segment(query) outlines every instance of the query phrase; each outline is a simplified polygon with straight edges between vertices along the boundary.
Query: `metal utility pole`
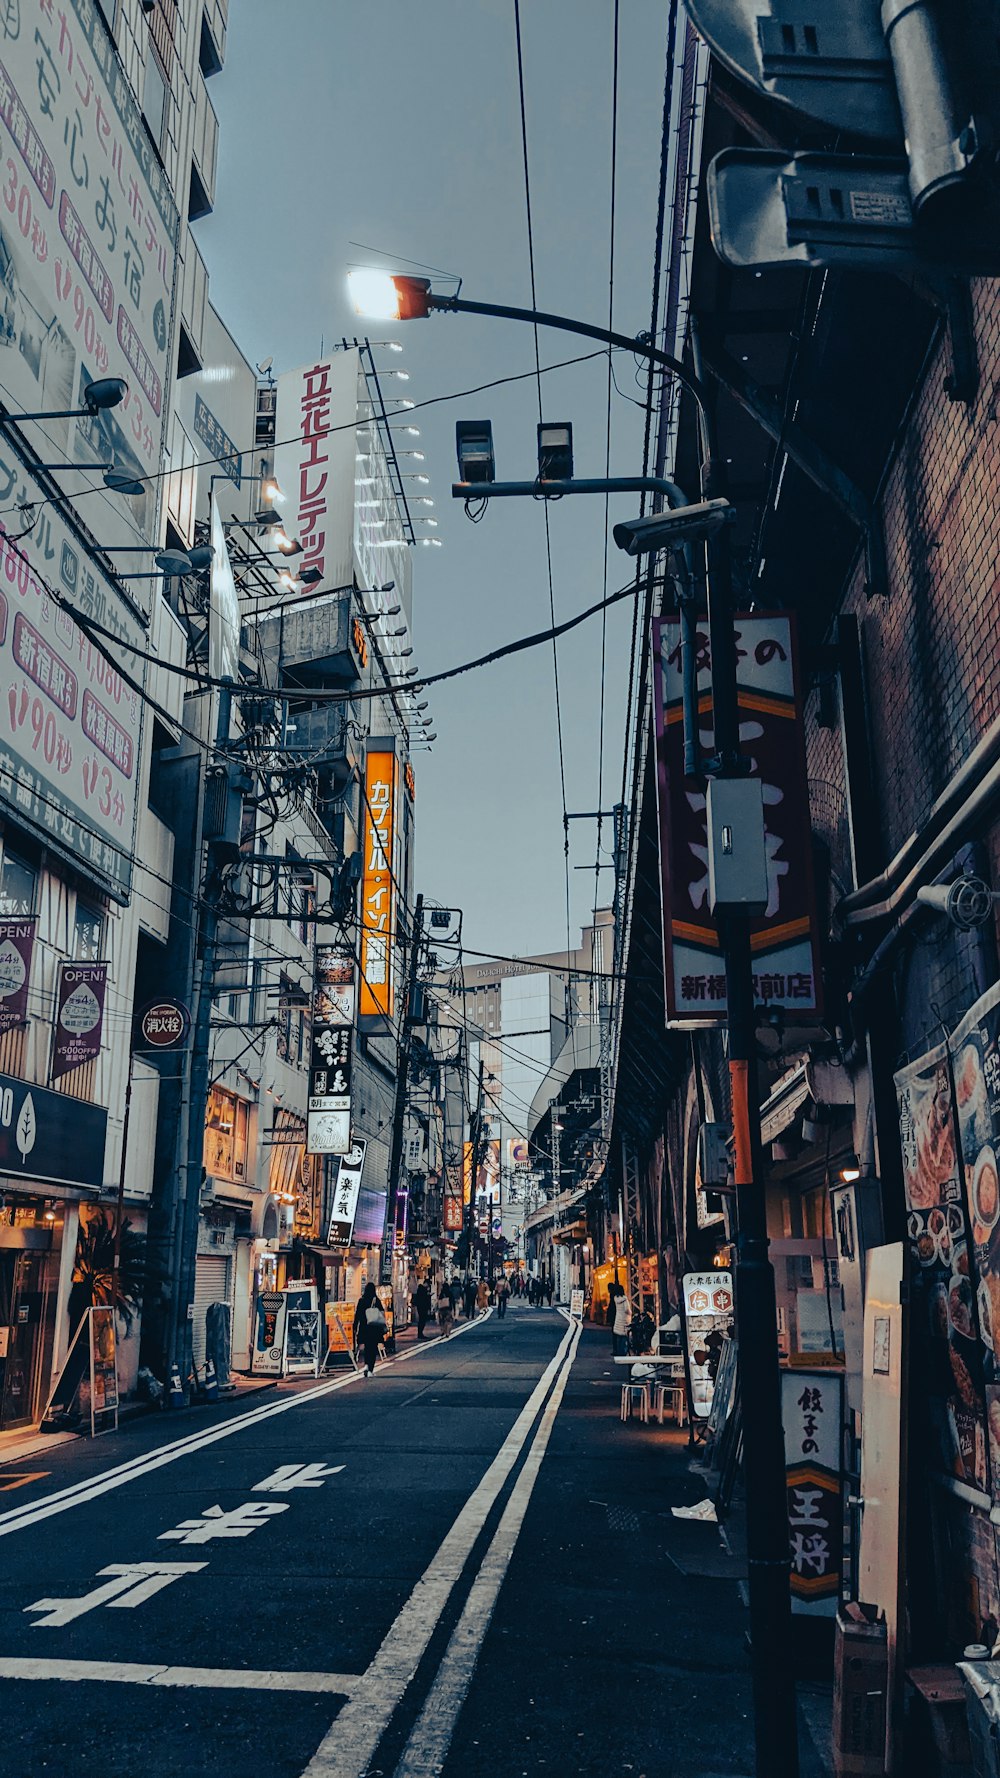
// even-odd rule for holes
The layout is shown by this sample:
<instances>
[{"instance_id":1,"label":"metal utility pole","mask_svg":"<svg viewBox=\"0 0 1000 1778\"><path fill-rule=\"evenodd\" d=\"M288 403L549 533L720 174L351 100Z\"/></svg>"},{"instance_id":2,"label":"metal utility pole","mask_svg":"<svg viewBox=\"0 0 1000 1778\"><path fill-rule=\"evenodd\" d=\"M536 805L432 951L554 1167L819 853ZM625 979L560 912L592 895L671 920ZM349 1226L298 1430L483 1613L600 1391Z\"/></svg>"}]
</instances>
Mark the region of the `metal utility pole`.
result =
<instances>
[{"instance_id":1,"label":"metal utility pole","mask_svg":"<svg viewBox=\"0 0 1000 1778\"><path fill-rule=\"evenodd\" d=\"M411 933L411 942L398 1052L396 1086L388 1168L386 1222L380 1259L380 1284L392 1283L396 1213L403 1146L403 1136L411 1057L411 1043L416 983L423 929L423 896L419 893L416 898Z\"/></svg>"},{"instance_id":2,"label":"metal utility pole","mask_svg":"<svg viewBox=\"0 0 1000 1778\"><path fill-rule=\"evenodd\" d=\"M761 1778L780 1772L794 1778L799 1770L794 1677L792 1669L789 1534L777 1338L776 1291L767 1233L766 1193L757 1078L756 1025L749 912L731 910L719 916L719 936L726 972L728 1049L734 1139L735 1187L738 1225L735 1274L740 1380L743 1414L751 1652L757 1772ZM750 767L740 748L737 662L729 528L722 527L705 540L712 693L714 758L707 764L718 778L743 777ZM701 485L704 500L724 493L726 472L714 446L712 415L705 406L700 413L702 446ZM702 367L697 328L692 326L694 366L701 383Z\"/></svg>"},{"instance_id":3,"label":"metal utility pole","mask_svg":"<svg viewBox=\"0 0 1000 1778\"><path fill-rule=\"evenodd\" d=\"M481 1058L479 1066L476 1105L470 1121L470 1173L467 1241L467 1270L471 1270L473 1233L476 1229L476 1183L480 1161L480 1157L485 1065Z\"/></svg>"}]
</instances>

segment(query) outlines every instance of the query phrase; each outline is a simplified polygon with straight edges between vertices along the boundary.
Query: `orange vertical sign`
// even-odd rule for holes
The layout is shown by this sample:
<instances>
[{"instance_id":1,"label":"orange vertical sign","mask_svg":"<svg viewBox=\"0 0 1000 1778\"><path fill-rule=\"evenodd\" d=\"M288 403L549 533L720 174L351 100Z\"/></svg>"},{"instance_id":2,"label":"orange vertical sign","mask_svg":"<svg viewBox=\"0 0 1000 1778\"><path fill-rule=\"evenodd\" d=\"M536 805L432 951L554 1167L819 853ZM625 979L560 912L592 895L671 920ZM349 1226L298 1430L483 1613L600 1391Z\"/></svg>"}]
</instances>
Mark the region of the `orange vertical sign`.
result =
<instances>
[{"instance_id":1,"label":"orange vertical sign","mask_svg":"<svg viewBox=\"0 0 1000 1778\"><path fill-rule=\"evenodd\" d=\"M396 759L393 751L370 751L366 759L364 829L364 866L362 881L360 1017L392 1018L394 1004L392 971L395 918L395 892L392 873L393 869L396 790Z\"/></svg>"}]
</instances>

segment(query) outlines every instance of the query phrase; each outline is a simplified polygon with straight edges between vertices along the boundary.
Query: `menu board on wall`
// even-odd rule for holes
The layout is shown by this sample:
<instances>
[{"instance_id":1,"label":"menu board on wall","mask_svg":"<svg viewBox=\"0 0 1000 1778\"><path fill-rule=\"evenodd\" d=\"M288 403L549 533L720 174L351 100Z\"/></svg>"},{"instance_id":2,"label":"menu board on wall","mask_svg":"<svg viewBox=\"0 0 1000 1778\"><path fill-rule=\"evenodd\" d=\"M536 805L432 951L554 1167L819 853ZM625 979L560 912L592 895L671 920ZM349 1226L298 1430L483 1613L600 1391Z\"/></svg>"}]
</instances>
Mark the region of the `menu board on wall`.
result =
<instances>
[{"instance_id":1,"label":"menu board on wall","mask_svg":"<svg viewBox=\"0 0 1000 1778\"><path fill-rule=\"evenodd\" d=\"M985 1492L989 1486L986 1450L983 1352L978 1330L977 1285L970 1248L957 1141L949 1047L943 1043L896 1073L908 1232L913 1260L914 1362L921 1367L937 1463L943 1473Z\"/></svg>"},{"instance_id":2,"label":"menu board on wall","mask_svg":"<svg viewBox=\"0 0 1000 1778\"><path fill-rule=\"evenodd\" d=\"M705 1419L710 1415L723 1343L733 1332L734 1306L732 1274L728 1271L713 1271L685 1274L683 1280L683 1301L691 1390L691 1417Z\"/></svg>"},{"instance_id":3,"label":"menu board on wall","mask_svg":"<svg viewBox=\"0 0 1000 1778\"><path fill-rule=\"evenodd\" d=\"M974 1320L978 1326L986 1406L986 1421L994 1506L1000 1506L1000 1161L1000 985L993 986L969 1012L950 1037L961 1159L972 1233Z\"/></svg>"}]
</instances>

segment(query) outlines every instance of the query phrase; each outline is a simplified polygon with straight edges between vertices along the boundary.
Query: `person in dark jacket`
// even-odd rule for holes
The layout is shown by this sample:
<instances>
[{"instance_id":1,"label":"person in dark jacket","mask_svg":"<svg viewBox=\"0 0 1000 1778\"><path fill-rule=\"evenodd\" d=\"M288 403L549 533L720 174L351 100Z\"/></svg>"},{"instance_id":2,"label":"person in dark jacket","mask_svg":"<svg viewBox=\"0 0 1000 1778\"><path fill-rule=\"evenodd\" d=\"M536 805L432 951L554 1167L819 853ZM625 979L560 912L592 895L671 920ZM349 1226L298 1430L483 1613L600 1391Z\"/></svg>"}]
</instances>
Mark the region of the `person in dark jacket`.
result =
<instances>
[{"instance_id":1,"label":"person in dark jacket","mask_svg":"<svg viewBox=\"0 0 1000 1778\"><path fill-rule=\"evenodd\" d=\"M368 1282L356 1307L353 1328L355 1351L363 1348L366 1377L372 1375L376 1366L379 1347L385 1335L387 1325L384 1312L378 1299L374 1283ZM379 1313L373 1317L369 1314L375 1309Z\"/></svg>"},{"instance_id":2,"label":"person in dark jacket","mask_svg":"<svg viewBox=\"0 0 1000 1778\"><path fill-rule=\"evenodd\" d=\"M470 1275L465 1281L463 1295L464 1316L468 1320L472 1319L476 1309L476 1284Z\"/></svg>"},{"instance_id":3,"label":"person in dark jacket","mask_svg":"<svg viewBox=\"0 0 1000 1778\"><path fill-rule=\"evenodd\" d=\"M425 1282L421 1281L418 1285L413 1296L413 1305L417 1320L417 1339L422 1341L425 1337L424 1331L431 1309L431 1298L430 1293Z\"/></svg>"}]
</instances>

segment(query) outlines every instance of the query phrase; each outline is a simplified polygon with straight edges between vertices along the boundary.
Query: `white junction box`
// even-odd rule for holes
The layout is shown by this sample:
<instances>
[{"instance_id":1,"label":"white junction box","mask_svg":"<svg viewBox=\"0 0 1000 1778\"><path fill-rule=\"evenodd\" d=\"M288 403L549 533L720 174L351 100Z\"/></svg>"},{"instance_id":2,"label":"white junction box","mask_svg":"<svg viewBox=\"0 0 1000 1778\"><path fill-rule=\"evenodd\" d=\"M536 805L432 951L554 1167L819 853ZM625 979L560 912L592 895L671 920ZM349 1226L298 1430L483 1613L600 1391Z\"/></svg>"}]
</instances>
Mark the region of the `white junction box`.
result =
<instances>
[{"instance_id":1,"label":"white junction box","mask_svg":"<svg viewBox=\"0 0 1000 1778\"><path fill-rule=\"evenodd\" d=\"M711 912L739 911L748 914L763 914L769 899L762 788L760 778L709 779L707 791L709 902Z\"/></svg>"}]
</instances>

